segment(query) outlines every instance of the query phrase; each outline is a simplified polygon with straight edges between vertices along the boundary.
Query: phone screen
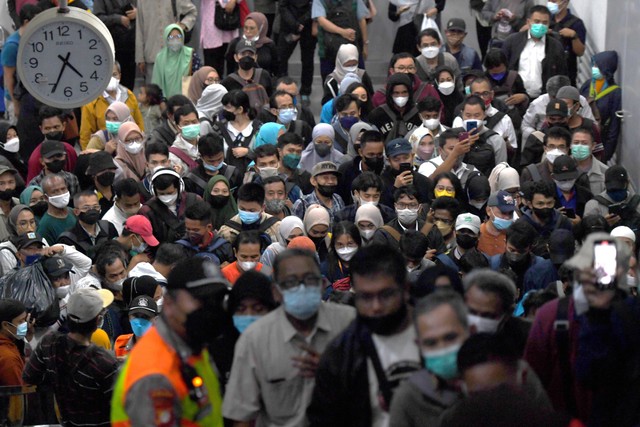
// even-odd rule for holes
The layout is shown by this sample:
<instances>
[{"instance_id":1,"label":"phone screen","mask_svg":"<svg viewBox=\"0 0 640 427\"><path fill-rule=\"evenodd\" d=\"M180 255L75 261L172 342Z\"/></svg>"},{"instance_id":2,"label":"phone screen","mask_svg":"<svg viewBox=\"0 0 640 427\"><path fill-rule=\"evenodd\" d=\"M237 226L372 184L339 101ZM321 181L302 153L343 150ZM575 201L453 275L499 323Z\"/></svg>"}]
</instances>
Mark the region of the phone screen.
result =
<instances>
[{"instance_id":1,"label":"phone screen","mask_svg":"<svg viewBox=\"0 0 640 427\"><path fill-rule=\"evenodd\" d=\"M400 173L406 172L407 171L411 171L412 169L411 163L401 163L399 169Z\"/></svg>"},{"instance_id":2,"label":"phone screen","mask_svg":"<svg viewBox=\"0 0 640 427\"><path fill-rule=\"evenodd\" d=\"M469 139L469 133L467 132L460 132L458 135L458 139L459 141L463 141Z\"/></svg>"},{"instance_id":3,"label":"phone screen","mask_svg":"<svg viewBox=\"0 0 640 427\"><path fill-rule=\"evenodd\" d=\"M478 127L478 121L474 120L468 120L466 124L466 128L467 132L471 132L472 131Z\"/></svg>"},{"instance_id":4,"label":"phone screen","mask_svg":"<svg viewBox=\"0 0 640 427\"><path fill-rule=\"evenodd\" d=\"M564 212L567 217L572 219L576 218L576 214L574 209L570 208L565 208Z\"/></svg>"},{"instance_id":5,"label":"phone screen","mask_svg":"<svg viewBox=\"0 0 640 427\"><path fill-rule=\"evenodd\" d=\"M596 275L596 280L600 289L606 289L614 287L616 283L617 255L617 249L614 241L607 241L603 240L595 243L594 250L594 268Z\"/></svg>"}]
</instances>

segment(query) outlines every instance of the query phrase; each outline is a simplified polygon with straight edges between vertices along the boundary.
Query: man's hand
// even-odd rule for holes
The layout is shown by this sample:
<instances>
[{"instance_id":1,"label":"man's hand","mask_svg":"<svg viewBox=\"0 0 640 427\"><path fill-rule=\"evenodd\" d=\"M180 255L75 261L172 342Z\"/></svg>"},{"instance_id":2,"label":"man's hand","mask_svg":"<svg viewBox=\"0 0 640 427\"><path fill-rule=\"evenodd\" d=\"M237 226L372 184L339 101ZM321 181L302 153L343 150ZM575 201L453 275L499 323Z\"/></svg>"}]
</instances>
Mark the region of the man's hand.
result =
<instances>
[{"instance_id":1,"label":"man's hand","mask_svg":"<svg viewBox=\"0 0 640 427\"><path fill-rule=\"evenodd\" d=\"M62 254L64 251L64 246L60 244L59 244L52 246L48 247L44 247L42 250L42 255L46 257L50 257L57 254Z\"/></svg>"},{"instance_id":2,"label":"man's hand","mask_svg":"<svg viewBox=\"0 0 640 427\"><path fill-rule=\"evenodd\" d=\"M135 20L137 16L137 8L133 8L133 9L126 11L127 18L131 21Z\"/></svg>"},{"instance_id":3,"label":"man's hand","mask_svg":"<svg viewBox=\"0 0 640 427\"><path fill-rule=\"evenodd\" d=\"M433 209L429 209L428 213L427 214L426 222L431 224L435 224L435 213Z\"/></svg>"},{"instance_id":4,"label":"man's hand","mask_svg":"<svg viewBox=\"0 0 640 427\"><path fill-rule=\"evenodd\" d=\"M430 260L434 260L433 259L436 255L437 250L435 249L428 249L426 253L425 254L424 259Z\"/></svg>"},{"instance_id":5,"label":"man's hand","mask_svg":"<svg viewBox=\"0 0 640 427\"><path fill-rule=\"evenodd\" d=\"M141 74L145 74L146 67L146 63L144 62L140 62L142 63L137 63L137 66Z\"/></svg>"},{"instance_id":6,"label":"man's hand","mask_svg":"<svg viewBox=\"0 0 640 427\"><path fill-rule=\"evenodd\" d=\"M433 17L438 14L438 9L434 7L428 10L427 9L426 16L429 17Z\"/></svg>"},{"instance_id":7,"label":"man's hand","mask_svg":"<svg viewBox=\"0 0 640 427\"><path fill-rule=\"evenodd\" d=\"M115 153L117 149L117 142L113 138L106 142L104 151L105 151L108 153L113 155L113 153Z\"/></svg>"},{"instance_id":8,"label":"man's hand","mask_svg":"<svg viewBox=\"0 0 640 427\"><path fill-rule=\"evenodd\" d=\"M236 5L236 0L230 0L225 7L225 11L228 13L231 13L234 9Z\"/></svg>"},{"instance_id":9,"label":"man's hand","mask_svg":"<svg viewBox=\"0 0 640 427\"><path fill-rule=\"evenodd\" d=\"M292 356L293 366L299 369L299 375L305 378L314 378L319 362L320 358L320 354L316 350L309 346L305 344L300 343L298 346L306 353L300 356Z\"/></svg>"},{"instance_id":10,"label":"man's hand","mask_svg":"<svg viewBox=\"0 0 640 427\"><path fill-rule=\"evenodd\" d=\"M605 216L605 218L609 226L611 227L620 221L621 219L619 215L611 214L609 214Z\"/></svg>"},{"instance_id":11,"label":"man's hand","mask_svg":"<svg viewBox=\"0 0 640 427\"><path fill-rule=\"evenodd\" d=\"M245 157L248 154L249 150L247 147L236 147L232 149L232 154L233 152L234 157L239 158Z\"/></svg>"},{"instance_id":12,"label":"man's hand","mask_svg":"<svg viewBox=\"0 0 640 427\"><path fill-rule=\"evenodd\" d=\"M564 28L559 31L560 36L564 37L565 38L573 39L577 35L576 31L569 28Z\"/></svg>"},{"instance_id":13,"label":"man's hand","mask_svg":"<svg viewBox=\"0 0 640 427\"><path fill-rule=\"evenodd\" d=\"M177 173L181 175L182 175L183 168L182 164L176 164L172 166L173 170Z\"/></svg>"},{"instance_id":14,"label":"man's hand","mask_svg":"<svg viewBox=\"0 0 640 427\"><path fill-rule=\"evenodd\" d=\"M356 37L356 32L354 29L348 28L343 28L342 31L341 36L348 40L352 42L355 41Z\"/></svg>"},{"instance_id":15,"label":"man's hand","mask_svg":"<svg viewBox=\"0 0 640 427\"><path fill-rule=\"evenodd\" d=\"M528 98L526 94L519 93L511 96L506 99L505 102L508 105L516 105L526 101L527 97Z\"/></svg>"},{"instance_id":16,"label":"man's hand","mask_svg":"<svg viewBox=\"0 0 640 427\"><path fill-rule=\"evenodd\" d=\"M121 25L128 29L130 26L130 19L126 16L122 16L121 15L120 20Z\"/></svg>"},{"instance_id":17,"label":"man's hand","mask_svg":"<svg viewBox=\"0 0 640 427\"><path fill-rule=\"evenodd\" d=\"M457 158L463 156L470 151L471 147L471 145L470 138L469 138L462 141L460 141L455 145L453 150L451 154Z\"/></svg>"},{"instance_id":18,"label":"man's hand","mask_svg":"<svg viewBox=\"0 0 640 427\"><path fill-rule=\"evenodd\" d=\"M35 332L35 324L36 320L35 317L32 317L31 313L28 313L26 319L26 320L28 327L27 333L25 338L28 342L32 340Z\"/></svg>"},{"instance_id":19,"label":"man's hand","mask_svg":"<svg viewBox=\"0 0 640 427\"><path fill-rule=\"evenodd\" d=\"M413 176L411 171L404 171L397 176L395 180L394 185L395 188L399 188L407 186L412 184L413 182Z\"/></svg>"}]
</instances>

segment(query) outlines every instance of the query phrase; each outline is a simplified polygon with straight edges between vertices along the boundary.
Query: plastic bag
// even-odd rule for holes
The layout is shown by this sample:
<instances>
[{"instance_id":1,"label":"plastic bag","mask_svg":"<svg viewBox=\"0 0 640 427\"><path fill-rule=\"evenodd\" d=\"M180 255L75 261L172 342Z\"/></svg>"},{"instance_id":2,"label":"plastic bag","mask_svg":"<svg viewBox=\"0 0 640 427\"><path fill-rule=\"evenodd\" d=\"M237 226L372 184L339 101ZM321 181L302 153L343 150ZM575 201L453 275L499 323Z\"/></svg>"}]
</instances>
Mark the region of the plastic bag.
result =
<instances>
[{"instance_id":1,"label":"plastic bag","mask_svg":"<svg viewBox=\"0 0 640 427\"><path fill-rule=\"evenodd\" d=\"M31 265L11 271L0 278L0 298L12 298L20 301L25 305L27 310L36 320L36 326L41 327L49 326L56 322L59 316L59 304L56 297L54 289L44 271L41 263L37 262Z\"/></svg>"},{"instance_id":2,"label":"plastic bag","mask_svg":"<svg viewBox=\"0 0 640 427\"><path fill-rule=\"evenodd\" d=\"M425 13L422 23L421 31L431 28L437 32L441 41L445 40L442 36L442 35L434 18L428 17Z\"/></svg>"}]
</instances>

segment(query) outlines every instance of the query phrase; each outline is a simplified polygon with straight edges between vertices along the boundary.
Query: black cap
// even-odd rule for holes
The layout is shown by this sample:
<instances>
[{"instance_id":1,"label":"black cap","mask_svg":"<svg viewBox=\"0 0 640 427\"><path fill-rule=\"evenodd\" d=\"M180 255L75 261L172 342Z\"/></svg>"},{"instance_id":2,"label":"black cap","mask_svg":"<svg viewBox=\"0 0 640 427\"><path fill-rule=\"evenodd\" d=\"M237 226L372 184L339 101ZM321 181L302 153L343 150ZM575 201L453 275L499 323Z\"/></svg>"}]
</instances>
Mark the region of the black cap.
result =
<instances>
[{"instance_id":1,"label":"black cap","mask_svg":"<svg viewBox=\"0 0 640 427\"><path fill-rule=\"evenodd\" d=\"M249 40L241 39L237 44L235 49L235 53L240 53L246 51L250 51L254 53L254 55L257 51L256 47L255 42Z\"/></svg>"},{"instance_id":2,"label":"black cap","mask_svg":"<svg viewBox=\"0 0 640 427\"><path fill-rule=\"evenodd\" d=\"M448 21L446 28L446 30L456 30L466 32L466 24L464 20L459 18L453 18Z\"/></svg>"},{"instance_id":3,"label":"black cap","mask_svg":"<svg viewBox=\"0 0 640 427\"><path fill-rule=\"evenodd\" d=\"M140 295L132 300L131 304L129 306L128 314L141 313L150 316L156 316L158 313L158 308L156 303L152 297L145 295Z\"/></svg>"},{"instance_id":4,"label":"black cap","mask_svg":"<svg viewBox=\"0 0 640 427\"><path fill-rule=\"evenodd\" d=\"M53 140L46 140L41 144L41 148L40 152L42 157L47 159L57 155L66 154L65 146L61 141Z\"/></svg>"},{"instance_id":5,"label":"black cap","mask_svg":"<svg viewBox=\"0 0 640 427\"><path fill-rule=\"evenodd\" d=\"M48 276L56 278L65 274L73 270L73 265L63 257L59 255L55 255L45 259L43 263L43 267L45 271Z\"/></svg>"},{"instance_id":6,"label":"black cap","mask_svg":"<svg viewBox=\"0 0 640 427\"><path fill-rule=\"evenodd\" d=\"M86 171L86 175L93 176L105 170L113 169L117 169L117 166L114 161L112 157L108 152L104 151L98 151L90 155L88 167Z\"/></svg>"},{"instance_id":7,"label":"black cap","mask_svg":"<svg viewBox=\"0 0 640 427\"><path fill-rule=\"evenodd\" d=\"M555 180L562 181L575 179L579 176L579 172L577 169L577 163L571 156L563 155L556 158L553 164L552 171L553 169L553 177Z\"/></svg>"},{"instance_id":8,"label":"black cap","mask_svg":"<svg viewBox=\"0 0 640 427\"><path fill-rule=\"evenodd\" d=\"M605 173L605 184L606 190L621 190L626 189L629 181L628 174L625 168L618 165L616 165L609 168Z\"/></svg>"},{"instance_id":9,"label":"black cap","mask_svg":"<svg viewBox=\"0 0 640 427\"><path fill-rule=\"evenodd\" d=\"M232 315L244 299L251 298L256 300L263 304L266 308L270 310L274 309L277 305L273 297L271 286L271 281L266 275L251 269L240 276L235 283L230 293L228 310Z\"/></svg>"},{"instance_id":10,"label":"black cap","mask_svg":"<svg viewBox=\"0 0 640 427\"><path fill-rule=\"evenodd\" d=\"M546 108L546 116L557 116L568 117L568 107L565 101L555 98L557 99L550 100Z\"/></svg>"},{"instance_id":11,"label":"black cap","mask_svg":"<svg viewBox=\"0 0 640 427\"><path fill-rule=\"evenodd\" d=\"M38 233L29 232L15 239L15 245L18 250L26 248L34 244L38 243L42 245L44 244L43 239Z\"/></svg>"}]
</instances>

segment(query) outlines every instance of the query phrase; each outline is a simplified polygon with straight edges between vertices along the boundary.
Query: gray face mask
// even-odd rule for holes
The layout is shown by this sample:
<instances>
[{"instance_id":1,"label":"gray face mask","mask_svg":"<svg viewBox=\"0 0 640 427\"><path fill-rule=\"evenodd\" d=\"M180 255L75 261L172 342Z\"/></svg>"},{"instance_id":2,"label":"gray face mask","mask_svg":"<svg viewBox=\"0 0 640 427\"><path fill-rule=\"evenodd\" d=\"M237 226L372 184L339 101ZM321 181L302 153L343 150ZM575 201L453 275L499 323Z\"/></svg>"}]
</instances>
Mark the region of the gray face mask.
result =
<instances>
[{"instance_id":1,"label":"gray face mask","mask_svg":"<svg viewBox=\"0 0 640 427\"><path fill-rule=\"evenodd\" d=\"M283 212L285 209L285 200L277 199L272 199L274 200L269 200L265 201L265 212L266 212L273 215L273 214L277 214Z\"/></svg>"}]
</instances>

